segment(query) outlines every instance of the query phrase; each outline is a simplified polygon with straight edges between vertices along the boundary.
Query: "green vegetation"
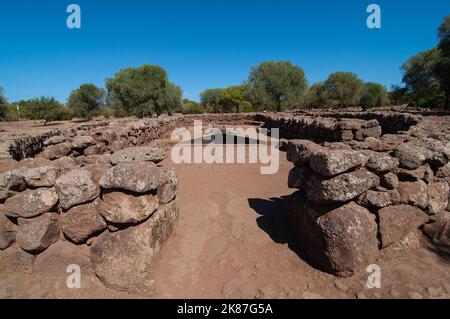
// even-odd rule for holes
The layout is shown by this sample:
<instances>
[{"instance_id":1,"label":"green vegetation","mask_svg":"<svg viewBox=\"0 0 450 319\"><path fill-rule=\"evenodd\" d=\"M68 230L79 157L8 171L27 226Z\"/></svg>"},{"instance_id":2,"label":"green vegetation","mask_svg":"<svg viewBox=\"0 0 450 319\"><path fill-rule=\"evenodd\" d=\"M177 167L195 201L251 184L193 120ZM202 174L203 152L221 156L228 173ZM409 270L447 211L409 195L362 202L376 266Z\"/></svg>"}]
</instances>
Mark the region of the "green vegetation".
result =
<instances>
[{"instance_id":1,"label":"green vegetation","mask_svg":"<svg viewBox=\"0 0 450 319\"><path fill-rule=\"evenodd\" d=\"M67 120L71 119L72 115L68 109L62 104L58 102L55 98L51 97L42 97L28 100L24 100L14 103L12 103L9 109L9 119L12 120L22 119L37 120L44 120L46 123L50 121L63 120Z\"/></svg>"},{"instance_id":2,"label":"green vegetation","mask_svg":"<svg viewBox=\"0 0 450 319\"><path fill-rule=\"evenodd\" d=\"M4 120L7 118L8 108L8 104L6 99L4 96L4 91L2 87L0 87L0 120Z\"/></svg>"},{"instance_id":3,"label":"green vegetation","mask_svg":"<svg viewBox=\"0 0 450 319\"><path fill-rule=\"evenodd\" d=\"M117 116L136 116L141 117L150 116L154 114L160 115L164 112L170 112L181 108L181 97L182 93L180 88L169 81L166 71L159 66L153 65L144 65L137 68L128 68L118 71L114 77L106 80L106 85L111 101L111 105Z\"/></svg>"},{"instance_id":4,"label":"green vegetation","mask_svg":"<svg viewBox=\"0 0 450 319\"><path fill-rule=\"evenodd\" d=\"M102 109L105 105L106 92L92 84L83 84L77 90L72 91L68 99L67 106L75 117L86 118L91 118L102 114Z\"/></svg>"},{"instance_id":5,"label":"green vegetation","mask_svg":"<svg viewBox=\"0 0 450 319\"><path fill-rule=\"evenodd\" d=\"M399 100L407 103L412 106L425 107L438 107L450 109L449 101L450 97L450 14L444 20L438 30L438 46L424 52L421 52L407 60L402 66L404 87L395 86L391 91L391 99L394 101Z\"/></svg>"},{"instance_id":6,"label":"green vegetation","mask_svg":"<svg viewBox=\"0 0 450 319\"><path fill-rule=\"evenodd\" d=\"M264 62L253 68L247 81L248 85L250 99L255 107L259 109L266 109L274 111L281 111L286 108L296 108L304 105L305 95L307 87L307 83L303 69L295 65L288 61L281 61L277 62Z\"/></svg>"},{"instance_id":7,"label":"green vegetation","mask_svg":"<svg viewBox=\"0 0 450 319\"><path fill-rule=\"evenodd\" d=\"M385 87L379 84L371 82L364 83L361 93L360 101L359 103L363 108L378 107L388 105L390 102L388 93Z\"/></svg>"}]
</instances>

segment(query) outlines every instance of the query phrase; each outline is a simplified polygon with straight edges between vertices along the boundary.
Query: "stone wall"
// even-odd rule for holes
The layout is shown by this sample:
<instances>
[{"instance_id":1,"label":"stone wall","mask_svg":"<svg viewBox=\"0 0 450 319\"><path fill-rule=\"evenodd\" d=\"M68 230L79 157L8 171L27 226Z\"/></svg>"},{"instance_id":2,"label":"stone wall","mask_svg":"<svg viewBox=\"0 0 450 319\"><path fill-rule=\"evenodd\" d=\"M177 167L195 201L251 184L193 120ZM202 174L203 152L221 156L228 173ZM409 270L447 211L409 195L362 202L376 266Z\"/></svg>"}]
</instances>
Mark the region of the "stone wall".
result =
<instances>
[{"instance_id":1,"label":"stone wall","mask_svg":"<svg viewBox=\"0 0 450 319\"><path fill-rule=\"evenodd\" d=\"M46 158L26 159L15 164L13 168L0 173L0 249L4 250L16 242L21 249L34 255L38 255L59 240L68 240L77 245L90 245L90 258L95 273L106 286L120 290L144 292L151 288L153 263L161 248L176 226L178 215L178 204L176 198L178 180L174 169L157 165L166 155L163 149L142 146L126 148L115 152L108 156L99 155L79 156L75 158L65 156L54 160ZM71 139L71 150L82 153L92 146L92 137L82 135ZM55 135L45 140L44 144L49 141L53 142L62 135Z\"/></svg>"},{"instance_id":2,"label":"stone wall","mask_svg":"<svg viewBox=\"0 0 450 319\"><path fill-rule=\"evenodd\" d=\"M281 137L288 139L286 157L295 165L288 177L289 186L297 190L289 199L289 221L298 236L303 249L321 269L340 276L349 276L375 261L382 252L408 241L417 242L417 230L421 229L439 248L450 248L450 216L448 204L450 177L450 128L444 123L435 124L420 117L402 113L370 112L348 112L344 114L319 111L299 115L283 113L179 115L145 119L134 118L83 123L66 130L52 130L40 135L17 139L10 147L13 158L22 160L0 163L0 249L4 250L15 242L25 251L37 255L59 240L68 240L78 245L89 245L91 261L95 273L105 285L114 289L144 292L151 289L153 261L176 226L178 211L176 196L178 181L174 170L157 164L164 159L167 150L152 142L170 134L176 127L191 127L195 120L202 120L204 126L251 125L269 128L280 128Z\"/></svg>"},{"instance_id":3,"label":"stone wall","mask_svg":"<svg viewBox=\"0 0 450 319\"><path fill-rule=\"evenodd\" d=\"M416 231L421 228L439 248L447 249L450 245L450 214L449 210L450 158L450 135L446 127L441 134L436 127L430 131L420 125L403 134L385 134L379 138L369 137L361 141L354 141L317 144L308 140L292 140L288 142L286 157L295 165L289 174L288 181L289 187L300 190L292 195L289 201L289 221L307 255L323 270L344 277L349 276L375 262L382 252L402 245L406 242L419 242Z\"/></svg>"}]
</instances>

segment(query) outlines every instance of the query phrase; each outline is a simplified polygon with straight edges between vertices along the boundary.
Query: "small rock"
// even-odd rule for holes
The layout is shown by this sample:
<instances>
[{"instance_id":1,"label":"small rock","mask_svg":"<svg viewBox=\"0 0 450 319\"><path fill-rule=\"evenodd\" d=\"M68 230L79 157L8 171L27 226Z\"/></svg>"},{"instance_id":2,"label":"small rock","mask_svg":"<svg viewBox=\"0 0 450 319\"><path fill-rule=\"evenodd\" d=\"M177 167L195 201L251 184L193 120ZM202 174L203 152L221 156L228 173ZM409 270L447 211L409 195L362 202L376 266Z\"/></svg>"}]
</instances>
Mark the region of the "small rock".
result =
<instances>
[{"instance_id":1,"label":"small rock","mask_svg":"<svg viewBox=\"0 0 450 319\"><path fill-rule=\"evenodd\" d=\"M59 172L59 168L55 166L42 166L40 167L32 168L21 170L17 170L19 175L23 176L27 184L31 187L54 187Z\"/></svg>"},{"instance_id":2,"label":"small rock","mask_svg":"<svg viewBox=\"0 0 450 319\"><path fill-rule=\"evenodd\" d=\"M178 188L178 179L175 170L176 169L164 167L160 169L160 180L157 192L159 199L160 204L166 204L173 200L176 196Z\"/></svg>"},{"instance_id":3,"label":"small rock","mask_svg":"<svg viewBox=\"0 0 450 319\"><path fill-rule=\"evenodd\" d=\"M428 185L428 209L430 214L436 214L442 211L447 208L449 195L449 190L450 192L449 185L444 180L440 182L433 182Z\"/></svg>"},{"instance_id":4,"label":"small rock","mask_svg":"<svg viewBox=\"0 0 450 319\"><path fill-rule=\"evenodd\" d=\"M166 156L165 151L160 148L142 146L140 147L132 147L123 149L113 153L111 157L111 164L115 165L121 162L137 161L139 162L144 161L148 161L156 163L161 162Z\"/></svg>"},{"instance_id":5,"label":"small rock","mask_svg":"<svg viewBox=\"0 0 450 319\"><path fill-rule=\"evenodd\" d=\"M4 215L4 213L0 212L0 250L3 250L7 248L12 245L15 241L17 227L9 218Z\"/></svg>"},{"instance_id":6,"label":"small rock","mask_svg":"<svg viewBox=\"0 0 450 319\"><path fill-rule=\"evenodd\" d=\"M100 194L100 187L95 182L92 172L84 168L80 168L69 172L59 177L56 181L56 188L59 198L61 207L66 210L76 205L85 203L93 200Z\"/></svg>"},{"instance_id":7,"label":"small rock","mask_svg":"<svg viewBox=\"0 0 450 319\"><path fill-rule=\"evenodd\" d=\"M36 254L41 252L57 241L58 241L60 234L58 222L58 215L54 213L45 213L43 215L29 219L19 218L16 239L17 242L21 248L28 252Z\"/></svg>"},{"instance_id":8,"label":"small rock","mask_svg":"<svg viewBox=\"0 0 450 319\"><path fill-rule=\"evenodd\" d=\"M73 207L66 212L61 214L61 228L64 234L72 241L77 244L85 242L91 236L98 233L107 227L106 223L103 219L98 211L98 200L91 203L84 204Z\"/></svg>"},{"instance_id":9,"label":"small rock","mask_svg":"<svg viewBox=\"0 0 450 319\"><path fill-rule=\"evenodd\" d=\"M40 189L32 190L28 189L8 199L0 209L6 216L17 218L16 217L30 218L37 216L49 211L58 203L58 196L54 188L38 188Z\"/></svg>"},{"instance_id":10,"label":"small rock","mask_svg":"<svg viewBox=\"0 0 450 319\"><path fill-rule=\"evenodd\" d=\"M398 176L393 173L389 172L389 173L382 175L380 180L381 186L385 187L388 189L392 190L397 188L399 184Z\"/></svg>"}]
</instances>

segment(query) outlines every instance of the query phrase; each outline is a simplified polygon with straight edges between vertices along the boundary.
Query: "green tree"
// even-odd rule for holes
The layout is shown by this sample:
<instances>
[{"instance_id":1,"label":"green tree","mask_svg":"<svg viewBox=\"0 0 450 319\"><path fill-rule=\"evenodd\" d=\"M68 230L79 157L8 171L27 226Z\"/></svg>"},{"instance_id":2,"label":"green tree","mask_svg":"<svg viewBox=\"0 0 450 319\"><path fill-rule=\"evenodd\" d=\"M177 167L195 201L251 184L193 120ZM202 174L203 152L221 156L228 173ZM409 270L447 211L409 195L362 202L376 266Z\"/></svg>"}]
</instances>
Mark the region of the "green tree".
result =
<instances>
[{"instance_id":1,"label":"green tree","mask_svg":"<svg viewBox=\"0 0 450 319\"><path fill-rule=\"evenodd\" d=\"M411 99L410 105L422 107L440 107L445 105L445 94L435 73L436 66L440 58L440 54L438 48L434 48L418 54L410 58L402 65L403 75L402 81L404 82Z\"/></svg>"},{"instance_id":2,"label":"green tree","mask_svg":"<svg viewBox=\"0 0 450 319\"><path fill-rule=\"evenodd\" d=\"M219 101L220 103L220 95L223 89L217 88L213 89L207 89L203 91L200 95L200 102L206 109L210 109L211 111L216 113L217 112L221 111L220 108Z\"/></svg>"},{"instance_id":3,"label":"green tree","mask_svg":"<svg viewBox=\"0 0 450 319\"><path fill-rule=\"evenodd\" d=\"M167 104L167 91L170 84L165 70L159 66L153 65L144 65L137 68L128 68L118 71L113 78L106 79L106 86L109 94L112 101L112 105L117 115L122 116L126 116L133 115L141 117L149 116L153 113L160 115Z\"/></svg>"},{"instance_id":4,"label":"green tree","mask_svg":"<svg viewBox=\"0 0 450 319\"><path fill-rule=\"evenodd\" d=\"M92 84L83 84L77 89L71 92L70 96L69 96L67 105L70 110L74 116L84 118L89 118L100 115L102 111L102 107L105 106L105 92L103 89L99 88Z\"/></svg>"},{"instance_id":5,"label":"green tree","mask_svg":"<svg viewBox=\"0 0 450 319\"><path fill-rule=\"evenodd\" d=\"M171 114L183 111L182 110L182 88L177 85L171 82L170 82L167 87L165 96L164 101L164 105L163 110L167 111L170 115Z\"/></svg>"},{"instance_id":6,"label":"green tree","mask_svg":"<svg viewBox=\"0 0 450 319\"><path fill-rule=\"evenodd\" d=\"M326 99L324 95L324 84L323 82L319 82L314 84L308 89L306 97L306 105L311 108L317 108L324 107L327 103Z\"/></svg>"},{"instance_id":7,"label":"green tree","mask_svg":"<svg viewBox=\"0 0 450 319\"><path fill-rule=\"evenodd\" d=\"M322 98L324 98L327 106L332 107L342 107L355 106L359 103L362 89L364 84L357 76L356 74L349 72L336 72L331 74L323 84L323 89L321 93Z\"/></svg>"},{"instance_id":8,"label":"green tree","mask_svg":"<svg viewBox=\"0 0 450 319\"><path fill-rule=\"evenodd\" d=\"M182 108L182 112L185 114L200 114L204 113L204 109L202 105L194 101L188 99L184 99L183 102Z\"/></svg>"},{"instance_id":9,"label":"green tree","mask_svg":"<svg viewBox=\"0 0 450 319\"><path fill-rule=\"evenodd\" d=\"M247 100L246 96L247 88L245 85L238 85L236 86L231 86L227 88L222 90L220 93L219 105L222 107L222 111L227 112L234 112L238 113L243 110L247 111L252 109L251 103Z\"/></svg>"},{"instance_id":10,"label":"green tree","mask_svg":"<svg viewBox=\"0 0 450 319\"><path fill-rule=\"evenodd\" d=\"M267 108L271 110L281 111L284 107L295 107L304 105L305 93L307 87L307 83L303 69L295 65L288 61L281 61L277 62L263 62L251 70L247 83L249 87L249 93L252 103L260 108Z\"/></svg>"},{"instance_id":11,"label":"green tree","mask_svg":"<svg viewBox=\"0 0 450 319\"><path fill-rule=\"evenodd\" d=\"M50 121L61 120L66 120L70 119L71 115L69 111L66 107L60 103L53 97L42 97L29 100L23 100L13 104L18 105L20 112L22 118L33 120L45 120L45 124Z\"/></svg>"},{"instance_id":12,"label":"green tree","mask_svg":"<svg viewBox=\"0 0 450 319\"><path fill-rule=\"evenodd\" d=\"M438 41L439 41L437 49L439 54L439 58L435 66L434 70L445 96L444 105L446 109L450 109L450 14L444 20L438 30Z\"/></svg>"},{"instance_id":13,"label":"green tree","mask_svg":"<svg viewBox=\"0 0 450 319\"><path fill-rule=\"evenodd\" d=\"M408 92L407 88L399 85L392 85L390 90L389 95L390 102L394 105L399 105L408 104L409 99Z\"/></svg>"},{"instance_id":14,"label":"green tree","mask_svg":"<svg viewBox=\"0 0 450 319\"><path fill-rule=\"evenodd\" d=\"M390 100L386 88L382 85L376 83L370 82L365 83L361 93L360 105L366 108L385 106L389 104Z\"/></svg>"},{"instance_id":15,"label":"green tree","mask_svg":"<svg viewBox=\"0 0 450 319\"><path fill-rule=\"evenodd\" d=\"M4 96L4 91L2 87L0 87L0 120L6 120L8 111L8 104L6 99Z\"/></svg>"}]
</instances>

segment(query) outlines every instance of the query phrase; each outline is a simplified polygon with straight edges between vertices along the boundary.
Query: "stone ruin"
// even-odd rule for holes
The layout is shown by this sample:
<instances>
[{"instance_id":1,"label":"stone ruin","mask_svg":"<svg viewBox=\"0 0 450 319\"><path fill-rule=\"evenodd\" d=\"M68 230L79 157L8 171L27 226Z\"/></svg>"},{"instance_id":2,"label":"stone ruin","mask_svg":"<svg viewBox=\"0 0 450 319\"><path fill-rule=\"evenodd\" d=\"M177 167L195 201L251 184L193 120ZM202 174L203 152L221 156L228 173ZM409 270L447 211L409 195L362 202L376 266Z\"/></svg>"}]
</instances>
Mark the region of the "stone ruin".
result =
<instances>
[{"instance_id":1,"label":"stone ruin","mask_svg":"<svg viewBox=\"0 0 450 319\"><path fill-rule=\"evenodd\" d=\"M2 161L0 177L0 249L5 250L16 242L22 251L36 256L58 240L68 240L77 245L89 245L92 268L99 279L108 287L119 290L146 292L152 288L152 266L162 247L176 227L180 204L176 198L178 182L175 170L161 165L169 148L156 142L180 126L189 127L196 118L215 125L248 125L280 129L281 149L285 150L287 159L295 165L288 177L288 186L298 190L289 197L289 223L298 236L301 246L318 268L339 276L349 276L372 263L386 250L417 240L417 230L423 231L439 249L450 250L449 186L450 182L450 128L444 123L436 124L419 115L395 112L349 112L315 111L317 112L200 115L164 117L143 120L131 119L82 123L66 130L52 130L40 135L18 138L10 146L11 159Z\"/></svg>"},{"instance_id":2,"label":"stone ruin","mask_svg":"<svg viewBox=\"0 0 450 319\"><path fill-rule=\"evenodd\" d=\"M449 195L450 173L450 133L447 126L443 127L444 131L440 132L438 127L429 127L419 124L422 119L416 118L417 125L397 134L383 134L377 120L373 119L368 121L352 119L334 120L336 125L342 129L344 122L348 137L339 142L325 142L319 145L309 140L293 139L286 143L287 159L295 165L289 174L288 183L290 188L299 189L289 199L289 222L295 231L303 248L317 267L327 272L343 277L347 277L375 262L384 251L419 242L417 232L420 228L440 250L450 253L450 214ZM364 139L359 135L361 131L370 132ZM368 131L364 130L373 127L377 129Z\"/></svg>"}]
</instances>

